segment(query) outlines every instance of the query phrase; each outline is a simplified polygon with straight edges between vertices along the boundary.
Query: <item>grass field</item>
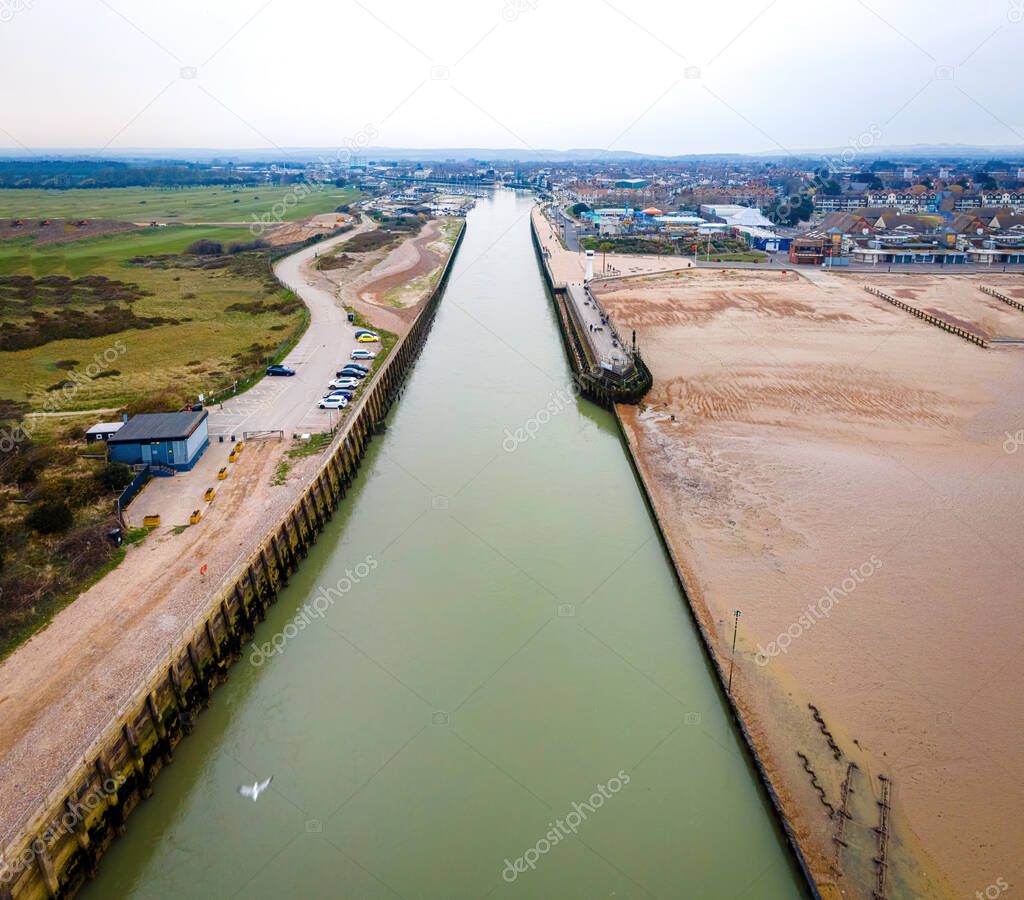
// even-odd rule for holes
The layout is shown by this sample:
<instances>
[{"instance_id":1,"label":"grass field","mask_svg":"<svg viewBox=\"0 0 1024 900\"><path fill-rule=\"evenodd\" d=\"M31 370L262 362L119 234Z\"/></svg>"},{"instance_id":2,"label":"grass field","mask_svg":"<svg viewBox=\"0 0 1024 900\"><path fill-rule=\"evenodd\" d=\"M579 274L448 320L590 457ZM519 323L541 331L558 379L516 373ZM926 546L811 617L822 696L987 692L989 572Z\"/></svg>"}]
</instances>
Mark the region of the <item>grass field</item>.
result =
<instances>
[{"instance_id":1,"label":"grass field","mask_svg":"<svg viewBox=\"0 0 1024 900\"><path fill-rule=\"evenodd\" d=\"M225 186L179 188L124 188L55 190L23 189L0 189L0 218L104 218L147 224L151 221L191 223L196 222L251 222L254 214L258 217L274 212L275 203L281 213L279 220L289 221L331 211L354 200L358 195L358 190L324 185L305 194L305 189L294 186L268 186L240 188ZM285 198L290 195L299 202L285 204Z\"/></svg>"},{"instance_id":2,"label":"grass field","mask_svg":"<svg viewBox=\"0 0 1024 900\"><path fill-rule=\"evenodd\" d=\"M133 302L132 309L139 317L160 317L176 322L143 329L133 329L98 337L50 341L39 347L0 353L0 398L29 402L34 409L42 408L49 389L60 383L71 360L81 369L119 341L126 349L112 366L120 373L80 385L65 408L70 410L117 407L171 389L184 398L217 391L253 368L252 361L241 363L236 354L249 355L253 347L264 347L264 356L274 355L272 350L298 330L304 318L301 308L287 314L228 310L231 305L291 296L264 278L227 269L144 268L127 264L132 257L179 253L200 236L227 243L252 239L246 229L206 227L167 227L38 248L25 241L0 242L0 275L67 276L74 278L97 275L133 284L148 294Z\"/></svg>"}]
</instances>

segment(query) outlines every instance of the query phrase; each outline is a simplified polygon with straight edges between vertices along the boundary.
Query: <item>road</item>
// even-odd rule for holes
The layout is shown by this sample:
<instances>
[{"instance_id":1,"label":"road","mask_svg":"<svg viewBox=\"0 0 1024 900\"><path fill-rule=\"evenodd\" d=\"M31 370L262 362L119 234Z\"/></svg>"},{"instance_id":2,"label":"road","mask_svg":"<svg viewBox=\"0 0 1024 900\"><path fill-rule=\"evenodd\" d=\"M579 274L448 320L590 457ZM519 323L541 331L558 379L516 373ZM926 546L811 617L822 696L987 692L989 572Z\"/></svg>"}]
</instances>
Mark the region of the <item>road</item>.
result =
<instances>
[{"instance_id":1,"label":"road","mask_svg":"<svg viewBox=\"0 0 1024 900\"><path fill-rule=\"evenodd\" d=\"M222 436L240 439L244 431L284 430L286 434L314 430L322 432L336 414L317 409L317 404L336 371L349 360L351 349L365 347L376 353L380 345L359 344L354 337L355 326L348 323L345 310L339 306L333 293L312 277L308 269L319 253L374 226L369 223L364 223L338 237L323 241L280 261L274 268L276 276L306 304L310 311L310 321L306 332L285 359L284 364L296 370L296 375L289 377L266 377L254 387L210 410L209 426L212 442Z\"/></svg>"},{"instance_id":2,"label":"road","mask_svg":"<svg viewBox=\"0 0 1024 900\"><path fill-rule=\"evenodd\" d=\"M558 211L559 217L563 226L563 234L566 246L569 251L576 253L581 252L578 233L578 227L574 221L559 206Z\"/></svg>"}]
</instances>

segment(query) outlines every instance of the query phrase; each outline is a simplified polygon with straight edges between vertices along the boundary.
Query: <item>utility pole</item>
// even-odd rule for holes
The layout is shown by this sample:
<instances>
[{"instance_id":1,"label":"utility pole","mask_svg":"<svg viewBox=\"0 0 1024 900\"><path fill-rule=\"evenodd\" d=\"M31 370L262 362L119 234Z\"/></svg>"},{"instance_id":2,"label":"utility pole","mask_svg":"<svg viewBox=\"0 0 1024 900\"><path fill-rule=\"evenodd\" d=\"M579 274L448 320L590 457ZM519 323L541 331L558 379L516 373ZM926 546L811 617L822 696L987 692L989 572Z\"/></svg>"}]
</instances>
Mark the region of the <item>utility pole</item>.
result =
<instances>
[{"instance_id":1,"label":"utility pole","mask_svg":"<svg viewBox=\"0 0 1024 900\"><path fill-rule=\"evenodd\" d=\"M730 660L730 668L729 673L727 693L731 696L731 687L736 644L738 625L738 620L740 616L740 610L734 610L734 631L732 643L732 652Z\"/></svg>"}]
</instances>

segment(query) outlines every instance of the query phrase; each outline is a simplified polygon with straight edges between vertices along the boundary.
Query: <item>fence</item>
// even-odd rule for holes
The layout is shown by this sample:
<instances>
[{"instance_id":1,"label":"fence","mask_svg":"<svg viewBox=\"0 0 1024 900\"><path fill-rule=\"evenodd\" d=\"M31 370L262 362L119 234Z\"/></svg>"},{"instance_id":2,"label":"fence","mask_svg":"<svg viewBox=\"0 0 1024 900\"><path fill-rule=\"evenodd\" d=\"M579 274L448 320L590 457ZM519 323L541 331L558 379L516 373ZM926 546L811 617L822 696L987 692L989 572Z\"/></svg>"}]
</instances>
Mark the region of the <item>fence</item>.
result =
<instances>
[{"instance_id":1,"label":"fence","mask_svg":"<svg viewBox=\"0 0 1024 900\"><path fill-rule=\"evenodd\" d=\"M117 501L116 510L117 517L122 527L125 527L124 510L139 493L146 484L152 479L153 476L150 465L145 465L136 475L133 479L120 495Z\"/></svg>"}]
</instances>

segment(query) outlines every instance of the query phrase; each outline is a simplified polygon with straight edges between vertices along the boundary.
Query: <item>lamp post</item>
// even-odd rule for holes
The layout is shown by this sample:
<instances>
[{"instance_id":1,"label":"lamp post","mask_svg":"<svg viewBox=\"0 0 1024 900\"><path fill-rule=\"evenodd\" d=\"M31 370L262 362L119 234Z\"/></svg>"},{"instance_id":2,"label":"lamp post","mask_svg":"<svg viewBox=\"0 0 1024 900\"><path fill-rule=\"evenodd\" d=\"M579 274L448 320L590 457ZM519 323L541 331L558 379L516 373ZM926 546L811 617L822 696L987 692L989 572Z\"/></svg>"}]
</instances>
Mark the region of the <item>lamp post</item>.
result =
<instances>
[{"instance_id":1,"label":"lamp post","mask_svg":"<svg viewBox=\"0 0 1024 900\"><path fill-rule=\"evenodd\" d=\"M738 626L738 620L740 616L740 610L734 610L734 629L731 654L727 693L731 696L731 687L736 643Z\"/></svg>"}]
</instances>

